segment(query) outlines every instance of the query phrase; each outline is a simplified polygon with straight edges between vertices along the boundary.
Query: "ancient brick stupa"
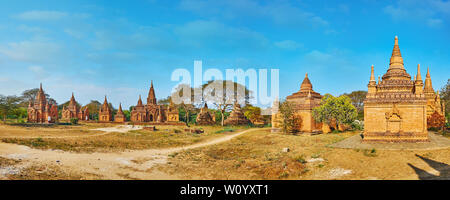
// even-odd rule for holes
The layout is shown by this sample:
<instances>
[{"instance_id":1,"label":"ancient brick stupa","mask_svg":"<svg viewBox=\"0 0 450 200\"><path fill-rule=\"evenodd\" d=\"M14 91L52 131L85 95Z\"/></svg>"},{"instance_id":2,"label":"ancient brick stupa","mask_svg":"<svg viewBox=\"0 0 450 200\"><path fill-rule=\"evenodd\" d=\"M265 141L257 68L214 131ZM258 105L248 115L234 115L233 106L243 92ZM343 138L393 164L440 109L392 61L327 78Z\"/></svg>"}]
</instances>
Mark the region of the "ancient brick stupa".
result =
<instances>
[{"instance_id":1,"label":"ancient brick stupa","mask_svg":"<svg viewBox=\"0 0 450 200\"><path fill-rule=\"evenodd\" d=\"M291 102L294 106L295 116L299 119L294 127L296 131L305 132L311 132L318 131L322 130L322 123L316 123L312 115L312 109L320 105L321 100L322 96L318 93L314 91L311 82L308 77L307 72L298 92L294 93L286 98L286 101ZM272 118L272 125L273 130L279 129L282 124L278 121L273 120L281 120L280 114L278 111Z\"/></svg>"},{"instance_id":2,"label":"ancient brick stupa","mask_svg":"<svg viewBox=\"0 0 450 200\"><path fill-rule=\"evenodd\" d=\"M208 107L206 103L205 104L205 105L201 110L199 114L197 116L196 121L197 125L214 125L215 123L215 115L214 115L208 111Z\"/></svg>"},{"instance_id":3,"label":"ancient brick stupa","mask_svg":"<svg viewBox=\"0 0 450 200\"><path fill-rule=\"evenodd\" d=\"M229 117L224 121L224 125L246 125L250 124L250 122L245 116L241 109L240 104L236 103L235 102L232 112L231 112Z\"/></svg>"},{"instance_id":4,"label":"ancient brick stupa","mask_svg":"<svg viewBox=\"0 0 450 200\"><path fill-rule=\"evenodd\" d=\"M119 108L115 116L114 117L114 122L122 123L126 121L126 118L123 112L121 104L119 104Z\"/></svg>"},{"instance_id":5,"label":"ancient brick stupa","mask_svg":"<svg viewBox=\"0 0 450 200\"><path fill-rule=\"evenodd\" d=\"M79 107L77 102L76 101L73 93L72 92L72 96L67 107L63 107L62 114L62 120L69 120L73 118L77 118L80 120L89 120L89 111L87 107L83 108Z\"/></svg>"},{"instance_id":6,"label":"ancient brick stupa","mask_svg":"<svg viewBox=\"0 0 450 200\"><path fill-rule=\"evenodd\" d=\"M424 87L420 71L420 64L417 68L417 75L413 81L410 75L406 72L398 43L398 38L395 36L395 42L390 61L389 69L377 83L375 79L373 65L372 67L370 80L368 86L368 93L364 102L364 120L365 124L363 142L429 142L427 130L427 110L426 106L427 102L423 88Z\"/></svg>"},{"instance_id":7,"label":"ancient brick stupa","mask_svg":"<svg viewBox=\"0 0 450 200\"><path fill-rule=\"evenodd\" d=\"M157 103L153 82L151 80L151 85L149 91L146 105L142 104L141 96L139 96L138 104L132 109L131 114L131 121L141 123L149 123L158 124L170 122L179 122L179 118L178 109L172 104L168 107L165 105L161 105Z\"/></svg>"},{"instance_id":8,"label":"ancient brick stupa","mask_svg":"<svg viewBox=\"0 0 450 200\"><path fill-rule=\"evenodd\" d=\"M429 117L433 114L443 116L445 116L445 103L442 103L440 98L439 91L435 92L432 86L432 82L429 69L428 67L427 71L424 88L424 93L427 100L427 117Z\"/></svg>"},{"instance_id":9,"label":"ancient brick stupa","mask_svg":"<svg viewBox=\"0 0 450 200\"><path fill-rule=\"evenodd\" d=\"M105 96L104 102L102 106L100 108L98 116L100 122L108 122L112 121L112 111L107 101L107 97Z\"/></svg>"},{"instance_id":10,"label":"ancient brick stupa","mask_svg":"<svg viewBox=\"0 0 450 200\"><path fill-rule=\"evenodd\" d=\"M57 121L58 117L58 110L56 105L55 104L51 104L47 101L44 90L43 90L42 85L42 83L35 99L34 98L34 102L30 101L27 111L28 117L27 121L29 122L36 123L53 123Z\"/></svg>"}]
</instances>

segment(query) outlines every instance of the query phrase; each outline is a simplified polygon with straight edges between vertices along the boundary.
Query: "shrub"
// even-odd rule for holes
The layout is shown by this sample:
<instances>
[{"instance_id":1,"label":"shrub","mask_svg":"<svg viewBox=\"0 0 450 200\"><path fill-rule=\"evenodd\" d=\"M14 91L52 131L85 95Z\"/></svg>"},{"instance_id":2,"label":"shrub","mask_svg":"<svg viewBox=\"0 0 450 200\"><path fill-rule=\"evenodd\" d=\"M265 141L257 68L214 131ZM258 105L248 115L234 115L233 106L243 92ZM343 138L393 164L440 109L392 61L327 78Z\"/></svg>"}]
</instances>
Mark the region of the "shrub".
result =
<instances>
[{"instance_id":1,"label":"shrub","mask_svg":"<svg viewBox=\"0 0 450 200\"><path fill-rule=\"evenodd\" d=\"M78 124L79 119L77 118L71 118L70 120L71 124L75 125Z\"/></svg>"},{"instance_id":2,"label":"shrub","mask_svg":"<svg viewBox=\"0 0 450 200\"><path fill-rule=\"evenodd\" d=\"M364 125L362 121L356 120L355 121L351 123L351 126L353 130L362 130L364 129Z\"/></svg>"}]
</instances>

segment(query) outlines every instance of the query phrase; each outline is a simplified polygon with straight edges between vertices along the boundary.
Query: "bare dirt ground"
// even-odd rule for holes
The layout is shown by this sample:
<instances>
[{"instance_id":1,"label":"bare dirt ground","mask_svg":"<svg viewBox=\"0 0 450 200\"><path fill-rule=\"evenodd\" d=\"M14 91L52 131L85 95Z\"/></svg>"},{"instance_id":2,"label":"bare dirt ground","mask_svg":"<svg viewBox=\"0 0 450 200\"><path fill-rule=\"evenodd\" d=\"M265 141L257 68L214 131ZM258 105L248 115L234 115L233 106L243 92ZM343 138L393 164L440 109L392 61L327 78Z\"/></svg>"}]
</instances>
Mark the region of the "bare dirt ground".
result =
<instances>
[{"instance_id":1,"label":"bare dirt ground","mask_svg":"<svg viewBox=\"0 0 450 200\"><path fill-rule=\"evenodd\" d=\"M11 163L2 167L0 164L0 179L39 179L43 178L38 173L30 177L27 173L24 178L21 171L30 171L34 173L41 171L45 174L44 179L115 179L180 179L175 175L169 175L153 168L156 165L163 165L167 163L168 157L178 152L190 149L198 148L228 141L243 134L254 130L247 130L241 132L216 138L203 142L183 147L160 149L154 149L134 151L129 151L118 153L75 153L56 150L44 150L34 149L21 145L5 143L0 143L0 158L2 158L4 163ZM101 131L112 132L133 130L140 127L112 127L100 129Z\"/></svg>"},{"instance_id":2,"label":"bare dirt ground","mask_svg":"<svg viewBox=\"0 0 450 200\"><path fill-rule=\"evenodd\" d=\"M383 180L426 179L450 179L450 148L411 150L404 149L392 150L383 150L374 148L366 149L362 148L348 149L335 148L331 145L360 134L357 132L350 132L330 134L311 135L286 135L265 130L263 131L255 131L241 136L225 143L184 151L170 158L168 164L157 168L169 174L176 174L184 179L262 179L327 180L331 179L348 180L370 180L379 179ZM288 152L283 150L289 148Z\"/></svg>"},{"instance_id":3,"label":"bare dirt ground","mask_svg":"<svg viewBox=\"0 0 450 200\"><path fill-rule=\"evenodd\" d=\"M115 180L130 179L275 179L317 179L321 180L336 179L366 180L383 179L450 179L450 148L407 150L409 149L386 150L366 147L349 149L336 148L332 145L359 136L359 132L350 132L331 134L309 135L286 135L279 133L270 133L269 129L251 129L234 133L215 134L200 141L177 147L139 150L128 150L116 152L75 152L50 149L38 149L12 143L0 143L0 179L111 179ZM75 137L74 141L101 139L117 134L134 134L140 127L119 126L115 127L89 127L89 131L76 127L67 128L75 133L51 134L47 136ZM17 134L21 133L25 137L43 137L39 134L18 130ZM179 136L178 135L161 135L151 139L162 139ZM97 134L108 134L100 137L89 136ZM77 133L84 134L82 138L77 138ZM216 128L209 127L210 131L217 131ZM153 135L158 134L150 131L148 134Z\"/></svg>"}]
</instances>

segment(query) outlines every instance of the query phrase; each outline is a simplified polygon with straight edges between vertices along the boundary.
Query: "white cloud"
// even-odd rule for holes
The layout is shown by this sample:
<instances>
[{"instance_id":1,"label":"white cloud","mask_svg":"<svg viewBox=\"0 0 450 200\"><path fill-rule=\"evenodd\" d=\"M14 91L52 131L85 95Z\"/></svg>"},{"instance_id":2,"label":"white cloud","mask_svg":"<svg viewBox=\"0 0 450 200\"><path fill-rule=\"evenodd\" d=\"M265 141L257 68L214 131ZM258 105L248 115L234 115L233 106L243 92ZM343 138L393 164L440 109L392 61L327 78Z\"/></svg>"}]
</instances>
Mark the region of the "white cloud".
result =
<instances>
[{"instance_id":1,"label":"white cloud","mask_svg":"<svg viewBox=\"0 0 450 200\"><path fill-rule=\"evenodd\" d=\"M297 25L320 26L324 26L328 25L328 21L313 13L301 9L300 6L288 1L269 1L265 3L253 0L234 0L222 1L208 0L204 1L200 0L183 0L180 4L181 9L190 11L200 15L207 15L216 17L218 16L226 19L245 18L249 17L270 19L271 22L282 25Z\"/></svg>"},{"instance_id":2,"label":"white cloud","mask_svg":"<svg viewBox=\"0 0 450 200\"><path fill-rule=\"evenodd\" d=\"M67 17L69 14L65 12L55 11L43 11L35 10L33 11L29 11L21 13L15 16L17 18L23 20L36 20L41 21L54 20L58 20Z\"/></svg>"},{"instance_id":3,"label":"white cloud","mask_svg":"<svg viewBox=\"0 0 450 200\"><path fill-rule=\"evenodd\" d=\"M290 40L285 40L283 41L276 42L273 44L279 48L287 50L295 50L299 48L303 47L303 45L294 41Z\"/></svg>"},{"instance_id":4,"label":"white cloud","mask_svg":"<svg viewBox=\"0 0 450 200\"><path fill-rule=\"evenodd\" d=\"M24 41L20 42L15 42L0 46L0 54L4 54L7 57L14 60L19 61L36 63L51 62L55 59L61 56L61 48L58 44L49 42L37 41Z\"/></svg>"},{"instance_id":5,"label":"white cloud","mask_svg":"<svg viewBox=\"0 0 450 200\"><path fill-rule=\"evenodd\" d=\"M64 32L69 35L77 39L80 39L84 37L84 33L83 32L71 29L67 29L69 28L65 29L64 28Z\"/></svg>"},{"instance_id":6,"label":"white cloud","mask_svg":"<svg viewBox=\"0 0 450 200\"><path fill-rule=\"evenodd\" d=\"M71 13L58 11L40 10L35 10L31 11L28 11L20 13L16 15L13 15L13 18L30 21L54 21L71 18L72 19L86 19L90 17L91 17L91 15L87 13Z\"/></svg>"},{"instance_id":7,"label":"white cloud","mask_svg":"<svg viewBox=\"0 0 450 200\"><path fill-rule=\"evenodd\" d=\"M49 74L47 73L43 67L35 65L28 67L28 71L29 70L35 75L36 79L41 80L42 80L48 77Z\"/></svg>"},{"instance_id":8,"label":"white cloud","mask_svg":"<svg viewBox=\"0 0 450 200\"><path fill-rule=\"evenodd\" d=\"M383 11L397 21L407 21L424 24L430 27L440 27L444 23L445 23L444 19L448 19L450 12L450 2L447 2L439 0L422 1L420 0L398 0L396 5L389 5L384 8Z\"/></svg>"}]
</instances>

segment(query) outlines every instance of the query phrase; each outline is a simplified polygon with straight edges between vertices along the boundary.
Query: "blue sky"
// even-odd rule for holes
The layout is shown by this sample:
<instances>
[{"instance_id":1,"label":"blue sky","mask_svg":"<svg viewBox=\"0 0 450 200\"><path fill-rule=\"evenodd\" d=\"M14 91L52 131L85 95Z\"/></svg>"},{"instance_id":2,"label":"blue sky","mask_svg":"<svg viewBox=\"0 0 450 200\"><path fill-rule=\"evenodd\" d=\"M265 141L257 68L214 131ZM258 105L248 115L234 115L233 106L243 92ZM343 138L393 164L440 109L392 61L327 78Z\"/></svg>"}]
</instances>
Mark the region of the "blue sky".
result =
<instances>
[{"instance_id":1,"label":"blue sky","mask_svg":"<svg viewBox=\"0 0 450 200\"><path fill-rule=\"evenodd\" d=\"M150 80L154 81L157 97L162 98L169 95L172 87L178 83L170 81L171 72L179 67L193 71L194 60L203 60L203 70L210 68L226 69L231 68L280 68L280 96L284 97L298 90L307 71L316 92L338 95L356 90L366 90L370 74L370 66L374 64L376 76L386 73L395 35L399 36L400 47L408 73L415 76L417 63L422 65L422 77L425 77L426 67L430 67L434 89L439 89L446 83L450 73L450 2L442 0L422 1L418 0L382 1L371 0L355 1L310 0L304 1L208 0L204 1L196 0L165 1L151 0L121 1L94 1L90 0L66 1L14 1L0 0L0 93L5 95L20 94L23 90L36 87L42 82L46 91L61 104L70 99L72 90L80 103L85 104L94 99L102 101L105 93L116 108L120 101L126 107L136 104L139 93L147 97Z\"/></svg>"}]
</instances>

